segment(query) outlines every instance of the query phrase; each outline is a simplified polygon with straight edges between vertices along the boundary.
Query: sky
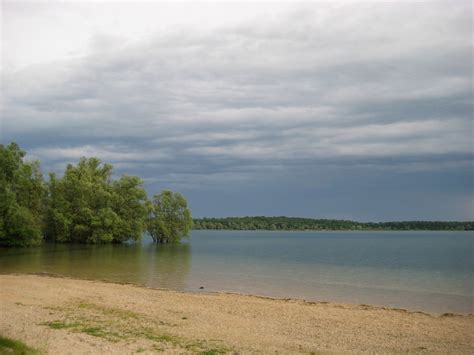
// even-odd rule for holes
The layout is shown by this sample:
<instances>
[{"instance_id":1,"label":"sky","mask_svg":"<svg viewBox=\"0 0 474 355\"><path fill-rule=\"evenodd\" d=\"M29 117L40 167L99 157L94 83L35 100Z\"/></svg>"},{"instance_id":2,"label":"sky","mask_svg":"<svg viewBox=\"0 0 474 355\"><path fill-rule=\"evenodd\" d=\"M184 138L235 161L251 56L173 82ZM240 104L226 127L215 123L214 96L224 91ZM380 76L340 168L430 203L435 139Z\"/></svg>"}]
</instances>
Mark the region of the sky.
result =
<instances>
[{"instance_id":1,"label":"sky","mask_svg":"<svg viewBox=\"0 0 474 355\"><path fill-rule=\"evenodd\" d=\"M231 2L205 3L201 2L23 1L1 1L1 92L0 141L4 144L14 141L27 151L27 159L40 159L44 173L52 171L60 174L68 163L76 163L81 156L96 156L114 165L116 174L140 175L150 196L166 188L184 193L195 217L214 216L279 215L371 221L410 220L474 220L473 158L473 84L472 5L470 1L330 2Z\"/></svg>"}]
</instances>

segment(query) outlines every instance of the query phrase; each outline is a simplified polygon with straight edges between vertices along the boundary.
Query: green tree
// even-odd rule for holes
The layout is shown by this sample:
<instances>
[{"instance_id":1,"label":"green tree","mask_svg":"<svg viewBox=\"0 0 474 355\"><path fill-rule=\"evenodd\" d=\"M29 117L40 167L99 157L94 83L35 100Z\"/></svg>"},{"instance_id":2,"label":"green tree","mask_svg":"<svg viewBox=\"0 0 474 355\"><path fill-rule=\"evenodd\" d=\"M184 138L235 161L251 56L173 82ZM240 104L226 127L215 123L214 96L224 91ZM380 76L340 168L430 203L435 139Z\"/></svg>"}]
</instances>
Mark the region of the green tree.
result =
<instances>
[{"instance_id":1,"label":"green tree","mask_svg":"<svg viewBox=\"0 0 474 355\"><path fill-rule=\"evenodd\" d=\"M154 196L148 222L148 231L155 242L166 243L170 243L179 242L182 237L187 237L193 225L193 222L190 209L188 208L186 199L179 193L166 190Z\"/></svg>"},{"instance_id":2,"label":"green tree","mask_svg":"<svg viewBox=\"0 0 474 355\"><path fill-rule=\"evenodd\" d=\"M142 188L143 182L139 177L124 175L118 180L113 182L112 186L114 194L113 195L112 207L119 218L119 221L116 225L117 229L115 233L114 242L121 242L127 240L140 240L146 228L147 217L151 207L150 203L147 199L146 191Z\"/></svg>"},{"instance_id":3,"label":"green tree","mask_svg":"<svg viewBox=\"0 0 474 355\"><path fill-rule=\"evenodd\" d=\"M139 240L145 230L148 209L146 193L142 186L142 181L137 177L123 176L117 181L112 181L112 164L102 164L98 158L81 158L77 166L68 165L64 175L61 179L57 179L55 175L51 174L49 183L50 193L47 235L50 240L61 242L97 243L118 242L129 240Z\"/></svg>"},{"instance_id":4,"label":"green tree","mask_svg":"<svg viewBox=\"0 0 474 355\"><path fill-rule=\"evenodd\" d=\"M35 245L41 243L43 236L42 231L44 218L46 190L38 161L29 163L24 161L25 154L16 143L12 143L6 146L0 144L0 245L7 246L20 246Z\"/></svg>"}]
</instances>

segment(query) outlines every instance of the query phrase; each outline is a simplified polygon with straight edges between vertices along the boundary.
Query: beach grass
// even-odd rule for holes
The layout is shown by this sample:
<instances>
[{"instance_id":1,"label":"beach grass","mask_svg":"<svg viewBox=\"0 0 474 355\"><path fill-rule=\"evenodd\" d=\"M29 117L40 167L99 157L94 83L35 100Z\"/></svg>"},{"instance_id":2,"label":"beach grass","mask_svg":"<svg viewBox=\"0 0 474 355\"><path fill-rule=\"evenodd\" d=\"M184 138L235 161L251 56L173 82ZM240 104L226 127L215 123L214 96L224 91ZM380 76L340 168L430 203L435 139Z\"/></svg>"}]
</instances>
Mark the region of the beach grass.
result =
<instances>
[{"instance_id":1,"label":"beach grass","mask_svg":"<svg viewBox=\"0 0 474 355\"><path fill-rule=\"evenodd\" d=\"M0 354L24 355L40 354L39 351L27 345L23 342L19 340L4 336L0 335Z\"/></svg>"}]
</instances>

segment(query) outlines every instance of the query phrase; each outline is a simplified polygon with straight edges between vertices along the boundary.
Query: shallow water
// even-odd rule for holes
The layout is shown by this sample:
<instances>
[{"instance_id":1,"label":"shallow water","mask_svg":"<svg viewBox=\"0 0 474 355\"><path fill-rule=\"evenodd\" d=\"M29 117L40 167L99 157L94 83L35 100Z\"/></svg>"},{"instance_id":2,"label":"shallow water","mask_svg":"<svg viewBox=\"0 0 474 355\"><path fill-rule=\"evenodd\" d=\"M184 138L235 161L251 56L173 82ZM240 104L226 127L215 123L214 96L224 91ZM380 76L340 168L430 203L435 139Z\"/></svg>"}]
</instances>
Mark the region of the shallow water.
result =
<instances>
[{"instance_id":1,"label":"shallow water","mask_svg":"<svg viewBox=\"0 0 474 355\"><path fill-rule=\"evenodd\" d=\"M81 278L102 279L140 284L148 286L190 291L198 291L201 285L205 291L225 291L281 297L303 298L309 300L372 304L441 313L448 312L473 313L473 232L273 232L267 231L194 231L190 240L178 245L154 245L147 237L141 244L107 245L61 245L47 244L40 247L21 249L0 249L0 272L5 273L19 272L24 273L46 272Z\"/></svg>"}]
</instances>

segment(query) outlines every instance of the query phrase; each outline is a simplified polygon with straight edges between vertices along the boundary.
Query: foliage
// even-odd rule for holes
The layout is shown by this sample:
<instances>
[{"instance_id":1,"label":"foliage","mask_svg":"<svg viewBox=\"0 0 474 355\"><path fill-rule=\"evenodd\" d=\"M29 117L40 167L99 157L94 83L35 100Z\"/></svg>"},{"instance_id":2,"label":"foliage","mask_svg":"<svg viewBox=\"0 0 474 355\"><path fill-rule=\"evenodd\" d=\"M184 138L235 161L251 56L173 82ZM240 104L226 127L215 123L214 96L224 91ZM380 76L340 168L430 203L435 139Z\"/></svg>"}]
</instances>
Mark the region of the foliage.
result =
<instances>
[{"instance_id":1,"label":"foliage","mask_svg":"<svg viewBox=\"0 0 474 355\"><path fill-rule=\"evenodd\" d=\"M108 164L102 164L98 158L81 158L76 167L69 163L62 178L58 179L54 174L50 174L49 188L50 192L47 223L47 239L62 242L98 243L111 242L122 242L128 240L139 240L145 230L148 211L147 197L140 178L131 176L122 176L118 181L112 181L112 166Z\"/></svg>"},{"instance_id":2,"label":"foliage","mask_svg":"<svg viewBox=\"0 0 474 355\"><path fill-rule=\"evenodd\" d=\"M156 241L166 242L179 241L181 237L187 236L192 224L192 218L185 199L181 194L168 191L156 196L153 206L148 200L140 177L124 175L116 180L112 180L113 168L111 164L104 164L97 158L81 158L77 165L69 164L61 179L51 172L49 182L45 184L38 162L24 162L25 153L15 142L7 146L0 145L0 246L22 246L41 244L44 234L49 241L64 242L95 243L116 243L132 240L140 240L148 225Z\"/></svg>"},{"instance_id":3,"label":"foliage","mask_svg":"<svg viewBox=\"0 0 474 355\"><path fill-rule=\"evenodd\" d=\"M146 191L142 187L143 182L139 177L124 175L119 180L112 182L112 188L114 192L113 206L114 210L120 218L116 225L117 231L114 241L124 241L129 238L135 240L139 240L146 229L147 218L151 207L147 197Z\"/></svg>"},{"instance_id":4,"label":"foliage","mask_svg":"<svg viewBox=\"0 0 474 355\"><path fill-rule=\"evenodd\" d=\"M270 217L259 216L255 217L239 217L217 218L203 218L194 220L194 229L215 229L238 230L474 230L474 222L453 222L431 221L412 221L392 222L370 223L357 222L348 220L342 220L320 219L282 217Z\"/></svg>"},{"instance_id":5,"label":"foliage","mask_svg":"<svg viewBox=\"0 0 474 355\"><path fill-rule=\"evenodd\" d=\"M24 159L26 153L20 149L16 143L12 143L6 146L0 144L0 245L7 246L23 246L39 244L43 240L42 231L44 215L45 210L44 205L46 194L45 186L38 162L25 162Z\"/></svg>"},{"instance_id":6,"label":"foliage","mask_svg":"<svg viewBox=\"0 0 474 355\"><path fill-rule=\"evenodd\" d=\"M22 355L26 355L39 354L38 351L28 346L24 343L22 341L3 336L0 336L0 354Z\"/></svg>"},{"instance_id":7,"label":"foliage","mask_svg":"<svg viewBox=\"0 0 474 355\"><path fill-rule=\"evenodd\" d=\"M186 199L179 193L166 190L154 196L150 215L148 222L148 231L155 242L165 243L172 242L179 242L182 237L187 237L192 226L192 220L191 213L187 205Z\"/></svg>"}]
</instances>

